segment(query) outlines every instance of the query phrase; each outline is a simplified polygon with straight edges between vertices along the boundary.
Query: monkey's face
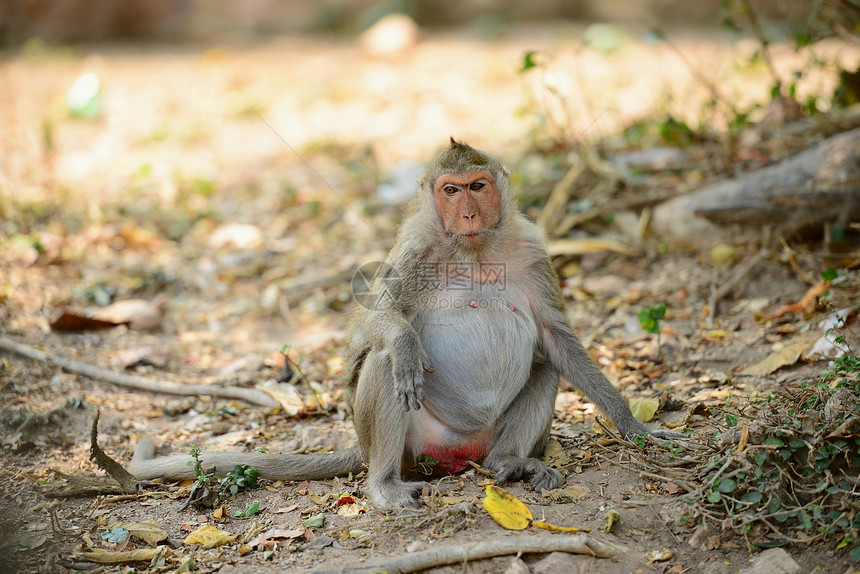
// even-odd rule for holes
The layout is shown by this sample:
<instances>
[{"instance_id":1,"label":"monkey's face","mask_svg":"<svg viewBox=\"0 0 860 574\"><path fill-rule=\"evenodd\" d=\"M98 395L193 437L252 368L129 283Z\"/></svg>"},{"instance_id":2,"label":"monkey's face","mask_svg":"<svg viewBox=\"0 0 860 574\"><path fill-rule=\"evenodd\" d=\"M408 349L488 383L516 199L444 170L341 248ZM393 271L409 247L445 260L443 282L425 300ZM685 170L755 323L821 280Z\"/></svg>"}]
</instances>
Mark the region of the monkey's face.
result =
<instances>
[{"instance_id":1,"label":"monkey's face","mask_svg":"<svg viewBox=\"0 0 860 574\"><path fill-rule=\"evenodd\" d=\"M500 220L501 204L500 194L493 177L489 172L482 170L475 170L464 173L441 175L434 185L434 198L436 209L446 233L465 247L478 248L484 243L487 233L498 225Z\"/></svg>"}]
</instances>

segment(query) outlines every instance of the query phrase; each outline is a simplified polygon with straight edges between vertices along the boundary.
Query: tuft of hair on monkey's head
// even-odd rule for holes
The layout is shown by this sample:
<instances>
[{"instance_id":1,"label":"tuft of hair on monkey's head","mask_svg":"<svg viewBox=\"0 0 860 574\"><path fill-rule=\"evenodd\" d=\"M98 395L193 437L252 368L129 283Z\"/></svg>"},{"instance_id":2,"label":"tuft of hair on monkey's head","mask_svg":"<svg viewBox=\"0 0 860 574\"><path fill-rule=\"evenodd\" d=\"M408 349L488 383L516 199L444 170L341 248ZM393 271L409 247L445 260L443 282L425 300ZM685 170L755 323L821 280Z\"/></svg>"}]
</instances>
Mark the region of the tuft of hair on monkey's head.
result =
<instances>
[{"instance_id":1,"label":"tuft of hair on monkey's head","mask_svg":"<svg viewBox=\"0 0 860 574\"><path fill-rule=\"evenodd\" d=\"M448 147L439 152L427 166L426 172L420 181L422 188L431 192L436 181L441 175L466 173L472 171L484 170L490 173L493 177L497 186L501 191L507 187L508 172L499 160L487 153L474 148L462 141L457 141L454 137L450 137L450 142Z\"/></svg>"}]
</instances>

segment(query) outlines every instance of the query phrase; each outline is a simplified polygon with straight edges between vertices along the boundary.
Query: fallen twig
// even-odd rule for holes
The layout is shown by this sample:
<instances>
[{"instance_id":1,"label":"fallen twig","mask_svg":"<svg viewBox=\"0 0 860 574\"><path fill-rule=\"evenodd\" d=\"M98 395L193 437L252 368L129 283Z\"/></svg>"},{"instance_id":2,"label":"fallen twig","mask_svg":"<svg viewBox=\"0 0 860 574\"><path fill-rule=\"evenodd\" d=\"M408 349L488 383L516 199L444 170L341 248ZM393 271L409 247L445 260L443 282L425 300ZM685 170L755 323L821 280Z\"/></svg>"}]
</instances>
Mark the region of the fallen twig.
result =
<instances>
[{"instance_id":1,"label":"fallen twig","mask_svg":"<svg viewBox=\"0 0 860 574\"><path fill-rule=\"evenodd\" d=\"M271 396L259 390L236 387L177 383L133 375L127 375L104 369L85 363L68 359L40 351L31 347L0 337L0 351L5 351L43 363L53 365L74 373L98 380L111 383L119 386L158 393L188 396L202 395L243 400L249 403L271 408L279 407L279 403Z\"/></svg>"},{"instance_id":2,"label":"fallen twig","mask_svg":"<svg viewBox=\"0 0 860 574\"><path fill-rule=\"evenodd\" d=\"M91 435L90 458L95 461L97 465L108 473L120 486L125 494L136 492L137 479L111 457L104 453L98 444L98 424L101 412L97 410L92 424Z\"/></svg>"},{"instance_id":3,"label":"fallen twig","mask_svg":"<svg viewBox=\"0 0 860 574\"><path fill-rule=\"evenodd\" d=\"M635 558L635 554L615 545L599 540L587 534L538 536L519 536L511 538L502 538L468 544L435 548L400 556L370 561L360 564L355 563L324 570L314 570L315 574L338 574L347 572L357 574L386 571L390 574L412 572L448 564L460 563L494 557L522 553L549 553L554 551L589 555L601 558L612 558L619 559L624 556Z\"/></svg>"}]
</instances>

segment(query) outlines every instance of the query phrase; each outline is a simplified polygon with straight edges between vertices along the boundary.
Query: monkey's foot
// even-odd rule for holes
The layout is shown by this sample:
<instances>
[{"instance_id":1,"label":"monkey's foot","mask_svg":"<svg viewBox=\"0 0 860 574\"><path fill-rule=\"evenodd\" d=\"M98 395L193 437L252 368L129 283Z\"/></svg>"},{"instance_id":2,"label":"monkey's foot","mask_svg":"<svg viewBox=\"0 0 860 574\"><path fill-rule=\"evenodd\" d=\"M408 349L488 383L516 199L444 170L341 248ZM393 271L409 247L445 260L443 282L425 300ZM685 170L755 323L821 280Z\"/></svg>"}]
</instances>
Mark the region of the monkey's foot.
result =
<instances>
[{"instance_id":1,"label":"monkey's foot","mask_svg":"<svg viewBox=\"0 0 860 574\"><path fill-rule=\"evenodd\" d=\"M559 487L564 481L562 474L556 470L550 468L540 461L533 458L523 458L512 456L486 458L482 464L487 468L496 472L495 483L501 485L513 480L530 477L530 482L536 490L551 490Z\"/></svg>"},{"instance_id":2,"label":"monkey's foot","mask_svg":"<svg viewBox=\"0 0 860 574\"><path fill-rule=\"evenodd\" d=\"M423 482L408 482L397 479L390 479L385 481L377 483L370 482L367 488L367 492L376 507L382 509L418 509L420 505L417 498L423 488L429 485Z\"/></svg>"}]
</instances>

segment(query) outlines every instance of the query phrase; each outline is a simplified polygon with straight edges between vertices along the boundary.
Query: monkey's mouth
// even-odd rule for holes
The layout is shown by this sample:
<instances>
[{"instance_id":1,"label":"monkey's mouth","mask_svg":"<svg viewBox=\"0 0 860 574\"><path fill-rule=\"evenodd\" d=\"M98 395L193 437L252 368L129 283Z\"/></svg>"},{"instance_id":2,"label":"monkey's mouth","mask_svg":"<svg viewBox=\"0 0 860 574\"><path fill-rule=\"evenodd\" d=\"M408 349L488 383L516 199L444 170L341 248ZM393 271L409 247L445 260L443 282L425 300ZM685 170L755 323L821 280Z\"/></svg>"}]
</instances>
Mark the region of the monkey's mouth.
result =
<instances>
[{"instance_id":1,"label":"monkey's mouth","mask_svg":"<svg viewBox=\"0 0 860 574\"><path fill-rule=\"evenodd\" d=\"M472 233L465 233L455 234L455 237L462 239L473 239L477 237L485 235L488 232L485 230Z\"/></svg>"}]
</instances>

